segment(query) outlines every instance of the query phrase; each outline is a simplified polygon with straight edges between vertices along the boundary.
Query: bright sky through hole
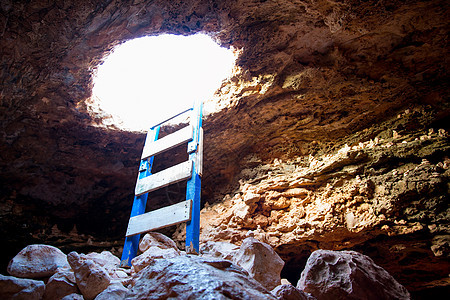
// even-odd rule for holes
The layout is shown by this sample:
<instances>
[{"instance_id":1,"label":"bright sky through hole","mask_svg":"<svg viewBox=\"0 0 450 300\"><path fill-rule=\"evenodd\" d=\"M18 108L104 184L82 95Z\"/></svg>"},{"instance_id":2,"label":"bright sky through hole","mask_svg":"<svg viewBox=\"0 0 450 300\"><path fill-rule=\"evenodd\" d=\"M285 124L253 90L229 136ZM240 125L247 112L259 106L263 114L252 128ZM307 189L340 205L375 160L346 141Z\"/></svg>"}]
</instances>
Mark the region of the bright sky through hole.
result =
<instances>
[{"instance_id":1,"label":"bright sky through hole","mask_svg":"<svg viewBox=\"0 0 450 300\"><path fill-rule=\"evenodd\" d=\"M148 126L156 119L169 115L193 103L195 99L208 100L220 86L221 82L230 75L234 64L235 58L231 50L221 47L206 35L197 34L192 36L163 35L136 39L127 42L115 48L113 53L109 55L98 69L97 75L94 81L93 95L99 102L99 106L106 112L112 115L119 122L118 127L130 130L148 130Z\"/></svg>"}]
</instances>

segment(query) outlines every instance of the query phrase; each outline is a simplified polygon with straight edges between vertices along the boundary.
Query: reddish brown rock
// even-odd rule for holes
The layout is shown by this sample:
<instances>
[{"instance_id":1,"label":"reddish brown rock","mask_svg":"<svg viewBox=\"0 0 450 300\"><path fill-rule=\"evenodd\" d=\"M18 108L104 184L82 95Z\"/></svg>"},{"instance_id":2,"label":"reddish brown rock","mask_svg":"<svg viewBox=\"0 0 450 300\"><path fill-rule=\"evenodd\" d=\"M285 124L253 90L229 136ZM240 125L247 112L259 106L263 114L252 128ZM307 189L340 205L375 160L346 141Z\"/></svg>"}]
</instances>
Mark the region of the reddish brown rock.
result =
<instances>
[{"instance_id":1,"label":"reddish brown rock","mask_svg":"<svg viewBox=\"0 0 450 300\"><path fill-rule=\"evenodd\" d=\"M68 295L75 293L78 294L80 292L76 284L76 280L73 271L67 268L59 268L55 274L49 279L45 286L45 292L43 298L45 300L61 299Z\"/></svg>"},{"instance_id":2,"label":"reddish brown rock","mask_svg":"<svg viewBox=\"0 0 450 300\"><path fill-rule=\"evenodd\" d=\"M297 288L309 293L318 299L330 300L333 299L387 299L410 299L410 293L400 284L385 270L374 263L370 258L355 251L340 251L318 250L313 252L309 259L298 283Z\"/></svg>"},{"instance_id":3,"label":"reddish brown rock","mask_svg":"<svg viewBox=\"0 0 450 300\"><path fill-rule=\"evenodd\" d=\"M256 280L269 290L271 290L280 284L281 280L280 274L284 264L284 262L270 246L253 238L246 238L242 244L233 261L248 272Z\"/></svg>"},{"instance_id":4,"label":"reddish brown rock","mask_svg":"<svg viewBox=\"0 0 450 300\"><path fill-rule=\"evenodd\" d=\"M44 295L45 285L43 281L28 279L18 278L11 276L5 276L0 274L0 299L9 299L38 300L42 299L43 293Z\"/></svg>"}]
</instances>

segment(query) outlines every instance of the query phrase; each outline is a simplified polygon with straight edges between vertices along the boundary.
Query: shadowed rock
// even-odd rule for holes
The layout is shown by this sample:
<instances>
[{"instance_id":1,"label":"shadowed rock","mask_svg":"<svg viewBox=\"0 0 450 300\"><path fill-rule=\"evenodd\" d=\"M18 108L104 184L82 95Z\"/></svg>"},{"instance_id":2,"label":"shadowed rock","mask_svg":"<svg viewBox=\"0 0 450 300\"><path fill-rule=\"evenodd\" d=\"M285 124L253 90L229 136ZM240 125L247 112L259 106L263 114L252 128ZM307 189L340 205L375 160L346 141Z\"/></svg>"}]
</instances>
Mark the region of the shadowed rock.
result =
<instances>
[{"instance_id":1,"label":"shadowed rock","mask_svg":"<svg viewBox=\"0 0 450 300\"><path fill-rule=\"evenodd\" d=\"M341 251L317 250L310 255L305 268L297 285L298 288L312 294L315 298L323 300L350 299L365 299L369 300L392 299L410 299L409 292L400 284L385 270L374 263L371 258L354 251Z\"/></svg>"},{"instance_id":2,"label":"shadowed rock","mask_svg":"<svg viewBox=\"0 0 450 300\"><path fill-rule=\"evenodd\" d=\"M126 299L165 299L169 298L186 299L275 299L263 286L248 276L245 271L226 260L210 259L193 256L181 256L169 259L157 259L152 261L152 263L139 273L138 277L135 284L128 293Z\"/></svg>"}]
</instances>

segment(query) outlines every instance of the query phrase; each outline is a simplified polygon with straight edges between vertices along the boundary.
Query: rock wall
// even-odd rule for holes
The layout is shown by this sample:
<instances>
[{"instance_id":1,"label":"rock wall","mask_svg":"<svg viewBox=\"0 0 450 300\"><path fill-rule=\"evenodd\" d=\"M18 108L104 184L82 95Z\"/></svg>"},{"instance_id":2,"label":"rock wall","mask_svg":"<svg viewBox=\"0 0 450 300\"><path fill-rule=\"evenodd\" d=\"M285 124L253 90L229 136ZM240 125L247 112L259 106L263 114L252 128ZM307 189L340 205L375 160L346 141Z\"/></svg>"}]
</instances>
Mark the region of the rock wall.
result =
<instances>
[{"instance_id":1,"label":"rock wall","mask_svg":"<svg viewBox=\"0 0 450 300\"><path fill-rule=\"evenodd\" d=\"M311 252L317 249L341 250L355 248L365 252L393 273L411 289L419 289L432 282L445 278L449 267L447 260L449 223L448 190L450 159L442 156L449 151L447 132L443 129L426 131L392 130L392 128L416 126L430 116L425 110L408 110L394 118L345 139L348 144L330 150L323 154L287 160L275 159L273 163L254 165L254 156L245 158L248 167L240 172L240 187L234 194L226 195L221 202L206 206L201 213L201 241L206 242L211 240L238 243L249 236L253 236L273 246L286 262L285 270L288 275L290 269L296 270Z\"/></svg>"},{"instance_id":2,"label":"rock wall","mask_svg":"<svg viewBox=\"0 0 450 300\"><path fill-rule=\"evenodd\" d=\"M89 113L92 76L96 67L115 45L136 37L166 33L181 34L208 33L221 45L234 48L238 56L236 70L205 106L223 108L205 118L205 156L203 185L204 219L221 224L222 230L215 234L204 221L202 237L207 239L240 241L251 231L265 239L288 261L284 269L304 264L308 253L319 247L344 249L359 248L388 270L409 289L418 290L448 285L448 224L447 204L448 198L448 48L447 44L449 9L447 1L285 1L225 1L203 0L177 1L94 1L24 1L2 1L0 8L0 83L0 231L6 244L3 264L27 244L44 242L60 246L65 252L86 247L112 248L118 253L129 214L138 161L144 138L143 134L119 131L107 123L108 115ZM179 195L181 186L152 196L154 208L167 200L166 194ZM161 157L154 168L161 168L172 159ZM230 219L214 213L222 210Z\"/></svg>"}]
</instances>

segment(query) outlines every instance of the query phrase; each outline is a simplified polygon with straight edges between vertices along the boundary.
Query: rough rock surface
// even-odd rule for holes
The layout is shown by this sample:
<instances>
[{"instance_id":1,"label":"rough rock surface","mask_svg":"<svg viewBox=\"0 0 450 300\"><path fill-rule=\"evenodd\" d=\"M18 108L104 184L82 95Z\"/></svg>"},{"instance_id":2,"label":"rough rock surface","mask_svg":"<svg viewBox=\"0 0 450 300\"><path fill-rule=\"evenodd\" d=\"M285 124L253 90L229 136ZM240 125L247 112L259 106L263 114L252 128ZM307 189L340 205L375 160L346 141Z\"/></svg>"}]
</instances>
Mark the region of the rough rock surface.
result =
<instances>
[{"instance_id":1,"label":"rough rock surface","mask_svg":"<svg viewBox=\"0 0 450 300\"><path fill-rule=\"evenodd\" d=\"M315 298L290 284L282 284L273 289L271 292L277 299L282 300L314 300Z\"/></svg>"},{"instance_id":2,"label":"rough rock surface","mask_svg":"<svg viewBox=\"0 0 450 300\"><path fill-rule=\"evenodd\" d=\"M95 300L123 300L128 292L128 289L123 286L120 282L116 282L109 285L108 287L95 297Z\"/></svg>"},{"instance_id":3,"label":"rough rock surface","mask_svg":"<svg viewBox=\"0 0 450 300\"><path fill-rule=\"evenodd\" d=\"M68 295L75 293L80 293L80 292L77 286L75 276L72 270L65 268L59 268L55 274L49 278L45 286L45 290L43 298L45 300L59 299L63 298Z\"/></svg>"},{"instance_id":4,"label":"rough rock surface","mask_svg":"<svg viewBox=\"0 0 450 300\"><path fill-rule=\"evenodd\" d=\"M284 262L270 246L250 237L244 240L236 255L233 259L235 263L247 271L252 277L263 285L266 289L271 290L280 284L281 280L280 274L284 264Z\"/></svg>"},{"instance_id":5,"label":"rough rock surface","mask_svg":"<svg viewBox=\"0 0 450 300\"><path fill-rule=\"evenodd\" d=\"M380 299L410 299L410 295L406 288L401 285L387 272L382 268L376 265L370 258L355 251L341 251L317 250L309 257L305 268L297 285L297 288L309 293L318 299L330 300L335 299L371 299L375 300Z\"/></svg>"},{"instance_id":6,"label":"rough rock surface","mask_svg":"<svg viewBox=\"0 0 450 300\"><path fill-rule=\"evenodd\" d=\"M17 278L12 276L5 276L0 274L0 299L10 299L33 300L41 300L44 293L45 285L43 281L36 280L30 279Z\"/></svg>"},{"instance_id":7,"label":"rough rock surface","mask_svg":"<svg viewBox=\"0 0 450 300\"><path fill-rule=\"evenodd\" d=\"M201 244L200 248L201 246L200 252L204 255L210 256L218 258L222 258L228 260L233 261L234 258L239 250L239 246L230 243L224 242L206 241L206 243L202 244Z\"/></svg>"},{"instance_id":8,"label":"rough rock surface","mask_svg":"<svg viewBox=\"0 0 450 300\"><path fill-rule=\"evenodd\" d=\"M446 234L450 229L448 199L448 188L450 160L440 155L449 151L447 132L434 130L413 132L401 129L394 134L391 128L406 128L425 121L430 116L426 110L406 110L397 116L369 129L363 133L352 135L343 141L344 145L314 156L286 160L276 159L272 163L251 165L241 173L242 180L234 196L226 195L221 202L205 207L201 213L201 241L220 241L238 244L248 236L253 236L271 245L286 262L285 275L293 282L299 279L288 274L298 265L303 266L311 252L317 249L341 250L355 248L371 257L380 265L413 290L423 288L421 282L434 282L439 285L440 278L445 279L450 264L440 258L448 252Z\"/></svg>"},{"instance_id":9,"label":"rough rock surface","mask_svg":"<svg viewBox=\"0 0 450 300\"><path fill-rule=\"evenodd\" d=\"M58 268L69 267L66 256L62 251L55 247L47 245L37 244L27 246L18 253L10 262L8 266L8 273L13 276L27 278L37 278L50 277L56 272Z\"/></svg>"},{"instance_id":10,"label":"rough rock surface","mask_svg":"<svg viewBox=\"0 0 450 300\"><path fill-rule=\"evenodd\" d=\"M132 259L131 263L133 267L134 272L138 272L144 268L148 265L155 259L162 258L166 258L164 259L180 256L180 252L179 251L172 248L160 248L156 246L152 246L145 251L145 252L140 255L139 255Z\"/></svg>"},{"instance_id":11,"label":"rough rock surface","mask_svg":"<svg viewBox=\"0 0 450 300\"><path fill-rule=\"evenodd\" d=\"M155 232L151 232L146 234L145 234L139 244L139 249L142 253L143 252L147 251L150 247L157 247L163 249L173 249L179 252L179 251L174 241L163 234Z\"/></svg>"},{"instance_id":12,"label":"rough rock surface","mask_svg":"<svg viewBox=\"0 0 450 300\"><path fill-rule=\"evenodd\" d=\"M77 285L83 295L84 299L93 299L110 285L111 279L107 271L103 267L96 263L92 260L87 258L85 254L79 254L75 252L70 252L67 257L70 265L74 272Z\"/></svg>"},{"instance_id":13,"label":"rough rock surface","mask_svg":"<svg viewBox=\"0 0 450 300\"><path fill-rule=\"evenodd\" d=\"M202 195L204 205L225 201L239 191L239 180L257 185L264 179L269 184L264 193L272 191L270 181L276 182L281 175L332 156L347 143L351 147L391 136L411 144L406 138L416 134L420 141L411 152L395 141L391 147L380 148L376 156L369 155L367 164L348 158L349 165L311 165L311 178L301 177L297 187L312 192L301 228L293 228L295 216L288 212L288 200L267 199L267 204L277 211L273 216L265 209L252 211L252 222L241 230L216 227L218 241L242 242L249 230L268 237L281 255L290 257L289 266L296 270L304 264L308 255L316 248L363 249L413 291L448 285L448 263L443 236L448 235L448 189L444 183L449 175L439 166L448 154L448 141L433 138L442 130L448 131L449 118L448 1L407 0L275 1L245 0L241 1L177 0L46 1L4 0L0 6L0 85L0 232L6 245L2 268L25 245L52 241L67 249L107 249L119 254L130 210L143 134L113 130L106 115L91 116L87 111L96 104L90 98L94 70L115 44L146 35L208 33L224 46L232 46L238 56L235 71L205 107L216 106L225 109L205 118L205 157ZM357 177L371 180L377 188L373 198L353 192ZM184 187L174 188L175 193L157 192L148 205L156 208L170 196L182 194ZM155 162L157 169L179 157L177 153ZM292 206L302 215L301 196L295 196ZM399 114L403 117L385 127L382 122ZM259 197L248 195L241 199L248 205ZM431 165L414 170L426 158ZM320 201L328 190L332 201ZM278 219L279 229L266 231ZM317 224L321 218L328 225L321 229ZM231 224L241 225L238 214Z\"/></svg>"},{"instance_id":14,"label":"rough rock surface","mask_svg":"<svg viewBox=\"0 0 450 300\"><path fill-rule=\"evenodd\" d=\"M161 299L167 297L173 298L188 299L192 298L199 299L275 299L269 292L256 281L250 278L246 272L236 266L232 265L229 261L218 259L211 259L194 256L185 255L169 259L156 259L152 263L139 273L139 276L130 290L125 299Z\"/></svg>"}]
</instances>

